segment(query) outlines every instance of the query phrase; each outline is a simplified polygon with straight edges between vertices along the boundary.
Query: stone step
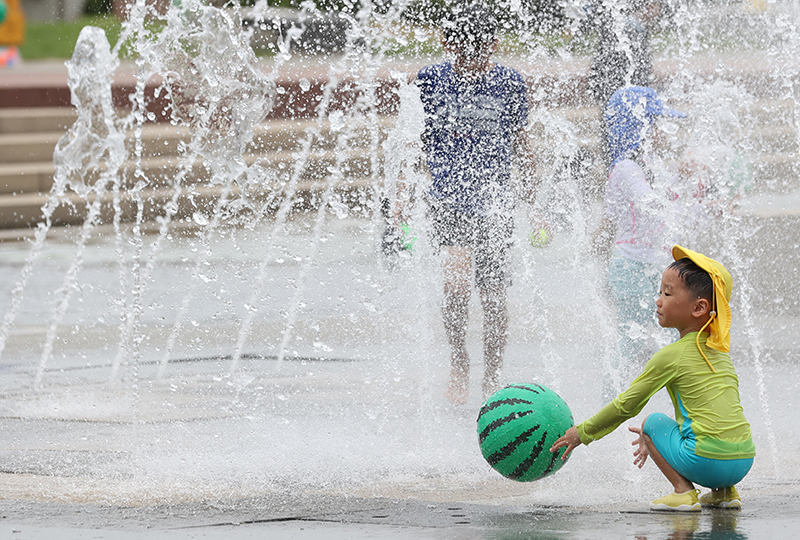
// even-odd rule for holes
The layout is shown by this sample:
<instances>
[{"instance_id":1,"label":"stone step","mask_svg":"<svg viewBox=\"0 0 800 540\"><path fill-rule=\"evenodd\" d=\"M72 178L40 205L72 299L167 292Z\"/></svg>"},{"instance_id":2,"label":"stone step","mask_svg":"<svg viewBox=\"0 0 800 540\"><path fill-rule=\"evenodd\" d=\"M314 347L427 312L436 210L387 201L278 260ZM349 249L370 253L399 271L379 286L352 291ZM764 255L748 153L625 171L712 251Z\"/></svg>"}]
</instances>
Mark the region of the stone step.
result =
<instances>
[{"instance_id":1,"label":"stone step","mask_svg":"<svg viewBox=\"0 0 800 540\"><path fill-rule=\"evenodd\" d=\"M52 161L54 149L62 134L53 132L28 132L13 134L0 134L0 163L6 164L13 163L28 163Z\"/></svg>"},{"instance_id":2,"label":"stone step","mask_svg":"<svg viewBox=\"0 0 800 540\"><path fill-rule=\"evenodd\" d=\"M773 99L758 99L740 108L740 118L744 124L769 125L786 125L794 127L795 122L796 104L794 100L777 98Z\"/></svg>"},{"instance_id":3,"label":"stone step","mask_svg":"<svg viewBox=\"0 0 800 540\"><path fill-rule=\"evenodd\" d=\"M782 193L788 191L794 191L800 188L800 167L799 156L797 152L789 153L784 151L783 153L763 154L752 160L753 166L754 185L753 193Z\"/></svg>"},{"instance_id":4,"label":"stone step","mask_svg":"<svg viewBox=\"0 0 800 540\"><path fill-rule=\"evenodd\" d=\"M328 125L318 126L316 121L304 120L273 120L257 127L253 140L245 152L252 154L262 154L274 151L298 149L311 130L315 131L313 148L332 148L339 133ZM58 133L52 132L27 132L11 134L0 134L0 163L51 161L55 146L63 132ZM777 153L789 153L797 151L798 143L797 132L790 122L775 120L748 130L748 151L768 154ZM189 128L162 123L145 125L142 136L142 155L155 156L177 155L181 142L187 142L190 137ZM598 120L596 108L587 108L560 109L555 115L571 123L577 130L575 134L585 144L597 141ZM349 147L366 147L371 144L369 127L362 125L354 128L348 142ZM381 117L378 132L379 141L383 140L395 121L393 117ZM533 138L544 136L544 127L540 124L532 129ZM133 132L128 137L128 153L133 154ZM540 121L548 121L546 117Z\"/></svg>"},{"instance_id":5,"label":"stone step","mask_svg":"<svg viewBox=\"0 0 800 540\"><path fill-rule=\"evenodd\" d=\"M371 127L361 124L351 128L351 133L337 129L327 122L320 126L317 120L274 119L257 126L253 142L246 149L245 161L249 164L259 161L273 185L261 187L267 192L275 192L287 183L298 160L298 153L309 134L314 135L306 166L300 175L300 184L309 186L324 182L338 158L334 150L338 135L347 134L347 156L341 159L342 183L364 183L363 179L382 174L381 170L372 173L373 161L371 152L364 152L373 144ZM34 222L42 212L30 206L32 200L43 201L52 187L54 170L52 158L55 145L76 117L72 108L28 109L0 109L0 197L6 199L2 205L8 226ZM794 104L791 100L763 100L742 109L741 120L748 134L747 142L754 151L750 154L756 180L755 193L779 193L800 189L798 169L798 140L793 118ZM154 123L145 125L142 134L142 169L146 176L151 206L165 204L181 164L179 153L190 138L189 128L172 126L168 123ZM550 122L564 122L565 136L575 137L578 144L598 161L599 111L595 106L533 110L531 136L541 156L551 155L554 142L547 139ZM198 160L182 180L183 185L199 189L211 179L208 169ZM382 167L381 144L395 123L395 117L380 117L377 131L378 167ZM126 163L122 170L124 190L133 187L134 164ZM589 191L600 194L605 175L599 170L593 172ZM94 183L101 172L97 171L81 181ZM129 155L133 154L133 136L127 138ZM67 195L80 209L83 203L74 199L73 195ZM74 219L57 214L57 219Z\"/></svg>"},{"instance_id":6,"label":"stone step","mask_svg":"<svg viewBox=\"0 0 800 540\"><path fill-rule=\"evenodd\" d=\"M330 171L339 163L344 180L371 176L371 157L358 148L351 148L345 151L344 157L331 150L313 150L308 154L305 167L299 177L300 182L311 182L323 180L330 175ZM53 163L39 162L37 163L14 163L0 166L0 195L9 196L48 191L52 188L55 169ZM176 156L143 157L141 164L141 170L145 176L148 187L160 188L172 185L182 168L181 160ZM251 154L245 157L245 163L251 165L258 161L264 168L267 174L273 173L278 180L263 179L265 183L282 184L289 180L297 160L296 152L292 151L272 152L265 156ZM189 185L212 182L217 184L222 182L212 178L213 170L206 166L202 159L197 159L184 175L181 181L184 185ZM137 181L133 178L137 168L134 162L126 162L121 169L121 188L130 190ZM104 169L89 172L81 178L70 179L77 185L83 184L92 185L99 179Z\"/></svg>"},{"instance_id":7,"label":"stone step","mask_svg":"<svg viewBox=\"0 0 800 540\"><path fill-rule=\"evenodd\" d=\"M51 162L40 161L32 163L16 163L0 164L0 195L4 196L15 195L33 192L40 192L49 191L53 183L53 176L56 169Z\"/></svg>"},{"instance_id":8,"label":"stone step","mask_svg":"<svg viewBox=\"0 0 800 540\"><path fill-rule=\"evenodd\" d=\"M0 165L0 198L8 199L4 208L8 209L23 200L19 196L29 194L46 194L53 186L54 165L47 162L33 163L15 163ZM299 183L325 182L338 161L341 168L342 182L348 182L373 176L371 156L356 148L347 150L347 156L343 157L330 150L315 150L309 153L305 166L299 177ZM788 153L760 156L754 163L754 175L758 179L752 194L779 193L798 190L797 155ZM264 189L273 190L286 185L292 176L297 160L296 152L292 151L270 152L267 156L250 155L245 158L245 163L252 164L257 160L265 167ZM180 160L174 156L161 157L147 157L142 160L141 169L144 173L149 189L170 189L181 169ZM212 180L211 173L199 159L180 181L185 186L196 186L208 183L221 183L225 180ZM135 164L128 162L121 169L123 190L132 188L134 181ZM94 184L100 176L100 170L81 179L75 179L76 183ZM586 187L595 191L601 187L603 176L599 170L592 175L591 181L599 185ZM374 175L382 178L382 170L377 170ZM378 166L382 167L382 156L379 154Z\"/></svg>"},{"instance_id":9,"label":"stone step","mask_svg":"<svg viewBox=\"0 0 800 540\"><path fill-rule=\"evenodd\" d=\"M0 134L16 134L42 132L52 132L63 133L72 125L77 117L75 109L68 107L43 107L41 108L0 108Z\"/></svg>"},{"instance_id":10,"label":"stone step","mask_svg":"<svg viewBox=\"0 0 800 540\"><path fill-rule=\"evenodd\" d=\"M748 141L753 149L766 153L797 154L800 147L800 143L797 130L789 123L785 123L781 125L767 125L750 131Z\"/></svg>"},{"instance_id":11,"label":"stone step","mask_svg":"<svg viewBox=\"0 0 800 540\"><path fill-rule=\"evenodd\" d=\"M0 164L48 162L52 161L54 149L61 135L53 132L40 132L9 135L0 135ZM276 152L298 150L312 127L308 121L299 126L279 120L275 125L270 124L259 127L252 142L246 149L247 154L264 155ZM795 129L789 126L769 126L750 131L748 150L761 153L756 160L770 163L784 159L792 159L800 147ZM144 130L142 140L142 152L144 156L178 156L180 145L189 141L189 128L176 128L172 126L155 125ZM329 128L324 128L314 137L313 149L329 149L335 147L336 133ZM367 148L371 142L365 128L360 128L348 142L349 147ZM599 140L593 130L581 129L578 134L581 146L592 147ZM383 142L390 127L381 124L378 143ZM134 139L130 136L127 140L129 154L134 155Z\"/></svg>"},{"instance_id":12,"label":"stone step","mask_svg":"<svg viewBox=\"0 0 800 540\"><path fill-rule=\"evenodd\" d=\"M306 120L276 120L262 124L256 128L253 139L246 149L244 153L261 155L272 152L299 150L305 139L313 134L313 149L331 149L335 147L339 133L328 124L318 126L318 122ZM65 131L58 132L36 131L4 134L0 133L0 163L15 163L52 161L54 149ZM188 143L191 138L190 128L186 127L177 127L163 123L146 125L142 132L141 142L143 156L164 156L177 155L181 150L181 143ZM352 128L348 136L347 147L367 147L372 143L371 139L370 126L359 125ZM377 136L380 144L385 138L386 134L394 122L393 118L384 117L379 120ZM132 130L126 135L127 151L132 156L135 150L135 136Z\"/></svg>"},{"instance_id":13,"label":"stone step","mask_svg":"<svg viewBox=\"0 0 800 540\"><path fill-rule=\"evenodd\" d=\"M225 189L222 185L195 185L182 188L173 207L168 204L175 196L175 190L167 187L142 189L141 196L144 203L143 217L146 222L153 222L167 214L166 207L171 206L173 213L172 219L177 222L191 222L196 212L200 211L207 217ZM0 196L0 229L28 229L43 221L42 209L51 196L44 193L26 193L13 196ZM228 200L245 201L273 213L288 195L286 186L260 186L244 190L236 184L230 189ZM53 225L81 225L95 197L84 198L73 192L68 192L52 214ZM339 180L334 186L334 192L338 200L351 207L363 205L373 196L374 186L369 178L353 178ZM323 192L328 189L328 181L303 181L298 183L292 193L292 207L296 210L309 210L319 206ZM136 201L132 192L126 191L120 195L121 220L125 222L135 221L136 217ZM112 222L114 214L112 193L104 193L98 223L107 224ZM237 204L234 212L246 214L255 212L257 208L247 208Z\"/></svg>"}]
</instances>

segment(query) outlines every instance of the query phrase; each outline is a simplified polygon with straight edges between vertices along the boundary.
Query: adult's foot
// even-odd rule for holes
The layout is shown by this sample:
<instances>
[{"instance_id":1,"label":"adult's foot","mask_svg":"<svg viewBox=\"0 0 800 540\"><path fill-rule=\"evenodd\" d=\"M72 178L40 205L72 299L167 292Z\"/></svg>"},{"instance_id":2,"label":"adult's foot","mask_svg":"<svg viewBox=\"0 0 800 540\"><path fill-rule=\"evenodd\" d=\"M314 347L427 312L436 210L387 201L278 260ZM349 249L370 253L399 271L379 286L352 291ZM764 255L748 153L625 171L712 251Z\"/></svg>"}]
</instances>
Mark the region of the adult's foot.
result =
<instances>
[{"instance_id":1,"label":"adult's foot","mask_svg":"<svg viewBox=\"0 0 800 540\"><path fill-rule=\"evenodd\" d=\"M467 403L469 379L468 371L460 367L456 367L454 366L451 371L445 395L450 402L457 405L461 405Z\"/></svg>"}]
</instances>

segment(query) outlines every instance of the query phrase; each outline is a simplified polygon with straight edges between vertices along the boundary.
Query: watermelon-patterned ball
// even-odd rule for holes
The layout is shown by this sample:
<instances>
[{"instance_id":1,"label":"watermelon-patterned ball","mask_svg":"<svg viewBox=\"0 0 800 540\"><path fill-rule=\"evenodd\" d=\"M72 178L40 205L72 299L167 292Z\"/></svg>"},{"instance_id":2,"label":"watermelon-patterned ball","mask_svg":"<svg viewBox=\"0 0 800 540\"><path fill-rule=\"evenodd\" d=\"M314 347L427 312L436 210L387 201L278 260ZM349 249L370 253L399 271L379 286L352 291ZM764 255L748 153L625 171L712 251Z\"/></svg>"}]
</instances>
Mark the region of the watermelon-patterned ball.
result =
<instances>
[{"instance_id":1,"label":"watermelon-patterned ball","mask_svg":"<svg viewBox=\"0 0 800 540\"><path fill-rule=\"evenodd\" d=\"M482 455L493 468L505 477L519 481L533 481L554 473L567 462L560 459L566 448L562 448L552 454L549 450L553 443L575 424L570 409L558 394L545 386L537 384L511 384L494 393L482 406L477 422L478 437Z\"/></svg>"}]
</instances>

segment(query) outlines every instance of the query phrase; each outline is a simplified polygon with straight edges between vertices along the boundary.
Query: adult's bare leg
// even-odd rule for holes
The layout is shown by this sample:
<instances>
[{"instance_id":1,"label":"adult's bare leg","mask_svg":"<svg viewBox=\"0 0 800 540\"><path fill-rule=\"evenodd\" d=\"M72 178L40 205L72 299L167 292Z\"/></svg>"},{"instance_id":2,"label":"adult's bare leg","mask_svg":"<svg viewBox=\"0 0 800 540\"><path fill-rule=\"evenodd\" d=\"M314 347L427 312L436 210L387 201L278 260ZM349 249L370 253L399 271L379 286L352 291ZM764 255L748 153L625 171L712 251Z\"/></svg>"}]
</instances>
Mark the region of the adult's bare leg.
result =
<instances>
[{"instance_id":1,"label":"adult's bare leg","mask_svg":"<svg viewBox=\"0 0 800 540\"><path fill-rule=\"evenodd\" d=\"M442 315L447 338L451 351L451 371L445 396L452 402L456 404L462 404L466 402L468 394L469 372L469 366L470 362L466 347L466 331L468 319L468 309L471 292L471 264L472 254L470 248L455 246L443 247L444 297L442 307Z\"/></svg>"},{"instance_id":2,"label":"adult's bare leg","mask_svg":"<svg viewBox=\"0 0 800 540\"><path fill-rule=\"evenodd\" d=\"M499 389L500 381L500 372L503 362L504 354L508 339L508 324L507 291L503 284L490 288L480 289L480 296L484 315L483 336L483 346L485 370L482 386L483 397L486 398Z\"/></svg>"}]
</instances>

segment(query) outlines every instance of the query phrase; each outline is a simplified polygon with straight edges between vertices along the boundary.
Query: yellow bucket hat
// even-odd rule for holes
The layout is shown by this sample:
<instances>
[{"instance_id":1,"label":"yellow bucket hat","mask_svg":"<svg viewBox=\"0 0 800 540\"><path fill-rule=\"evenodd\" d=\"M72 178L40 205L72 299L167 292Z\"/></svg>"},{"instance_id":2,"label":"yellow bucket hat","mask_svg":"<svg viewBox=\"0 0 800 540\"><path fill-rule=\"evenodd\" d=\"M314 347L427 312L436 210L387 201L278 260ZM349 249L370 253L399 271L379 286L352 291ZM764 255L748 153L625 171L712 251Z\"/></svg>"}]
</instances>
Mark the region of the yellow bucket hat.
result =
<instances>
[{"instance_id":1,"label":"yellow bucket hat","mask_svg":"<svg viewBox=\"0 0 800 540\"><path fill-rule=\"evenodd\" d=\"M713 304L709 320L703 328L701 332L707 327L710 335L706 342L707 346L718 351L727 353L730 349L731 312L729 302L731 296L732 282L730 274L722 264L704 255L685 248L675 244L672 249L672 254L674 259L688 258L709 274L712 279L714 290ZM697 346L711 369L715 371L713 367L699 347L699 331L697 341Z\"/></svg>"}]
</instances>

